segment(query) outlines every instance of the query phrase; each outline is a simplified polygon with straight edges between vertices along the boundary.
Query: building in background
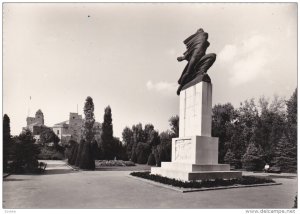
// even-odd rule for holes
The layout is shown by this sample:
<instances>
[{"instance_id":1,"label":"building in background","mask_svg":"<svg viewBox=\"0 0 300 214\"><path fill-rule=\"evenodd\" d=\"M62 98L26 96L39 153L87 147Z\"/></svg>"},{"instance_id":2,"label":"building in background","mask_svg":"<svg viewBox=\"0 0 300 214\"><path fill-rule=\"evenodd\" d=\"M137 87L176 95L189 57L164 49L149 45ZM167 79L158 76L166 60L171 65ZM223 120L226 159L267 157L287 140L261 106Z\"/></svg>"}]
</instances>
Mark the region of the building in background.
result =
<instances>
[{"instance_id":1,"label":"building in background","mask_svg":"<svg viewBox=\"0 0 300 214\"><path fill-rule=\"evenodd\" d=\"M73 113L71 112L69 116L69 120L68 120L55 124L52 128L55 134L61 139L61 143L65 145L67 144L69 140L73 140L79 143L81 138L81 131L84 121L82 118L82 116L77 113ZM94 128L93 128L95 135L95 139L98 143L100 141L101 131L101 123L97 122L94 123Z\"/></svg>"},{"instance_id":2,"label":"building in background","mask_svg":"<svg viewBox=\"0 0 300 214\"><path fill-rule=\"evenodd\" d=\"M40 137L40 133L44 130L43 128L45 127L44 122L44 117L43 113L40 109L36 112L35 117L28 117L26 118L26 122L27 124L25 128L22 129L29 129L32 133L35 139L38 141Z\"/></svg>"}]
</instances>

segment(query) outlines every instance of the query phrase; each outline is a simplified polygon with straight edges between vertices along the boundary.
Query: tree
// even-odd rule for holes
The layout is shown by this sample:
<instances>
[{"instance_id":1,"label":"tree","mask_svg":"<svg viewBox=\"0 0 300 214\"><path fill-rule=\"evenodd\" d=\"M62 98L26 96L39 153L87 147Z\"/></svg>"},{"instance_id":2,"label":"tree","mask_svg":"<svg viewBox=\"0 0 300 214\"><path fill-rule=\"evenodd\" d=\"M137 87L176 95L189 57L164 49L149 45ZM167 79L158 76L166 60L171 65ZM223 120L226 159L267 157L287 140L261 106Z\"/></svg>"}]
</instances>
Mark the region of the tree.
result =
<instances>
[{"instance_id":1,"label":"tree","mask_svg":"<svg viewBox=\"0 0 300 214\"><path fill-rule=\"evenodd\" d=\"M171 153L172 139L172 135L173 137L174 133L172 133L167 130L168 131L161 132L159 136L160 138L160 142L161 142L158 146L158 151L160 156L160 160L163 161L171 161Z\"/></svg>"},{"instance_id":2,"label":"tree","mask_svg":"<svg viewBox=\"0 0 300 214\"><path fill-rule=\"evenodd\" d=\"M13 162L12 164L13 172L21 173L26 172L35 172L38 168L38 155L40 152L38 145L34 144L35 140L30 130L26 129L17 137L15 147L13 151Z\"/></svg>"},{"instance_id":3,"label":"tree","mask_svg":"<svg viewBox=\"0 0 300 214\"><path fill-rule=\"evenodd\" d=\"M137 162L137 155L134 148L133 147L131 154L130 160L135 163Z\"/></svg>"},{"instance_id":4,"label":"tree","mask_svg":"<svg viewBox=\"0 0 300 214\"><path fill-rule=\"evenodd\" d=\"M123 142L125 143L126 151L126 152L128 159L130 159L132 154L131 155L133 144L133 132L129 127L125 127L122 133Z\"/></svg>"},{"instance_id":5,"label":"tree","mask_svg":"<svg viewBox=\"0 0 300 214\"><path fill-rule=\"evenodd\" d=\"M242 160L243 166L246 170L251 171L258 170L262 170L265 164L264 158L263 151L260 145L255 145L253 141L251 141L248 146L247 149L246 153L243 156Z\"/></svg>"},{"instance_id":6,"label":"tree","mask_svg":"<svg viewBox=\"0 0 300 214\"><path fill-rule=\"evenodd\" d=\"M153 166L157 164L156 163L155 157L153 153L151 153L148 158L147 165Z\"/></svg>"},{"instance_id":7,"label":"tree","mask_svg":"<svg viewBox=\"0 0 300 214\"><path fill-rule=\"evenodd\" d=\"M73 164L75 163L71 164L72 157L74 153L74 152L77 142L73 140L69 140L68 145L67 143L67 148L65 152L66 159L67 157L68 159L68 163L72 165L75 165Z\"/></svg>"},{"instance_id":8,"label":"tree","mask_svg":"<svg viewBox=\"0 0 300 214\"><path fill-rule=\"evenodd\" d=\"M145 142L144 133L144 131L141 123L140 123L136 125L133 125L132 129L133 133L133 140L134 144L137 144L139 142Z\"/></svg>"},{"instance_id":9,"label":"tree","mask_svg":"<svg viewBox=\"0 0 300 214\"><path fill-rule=\"evenodd\" d=\"M161 132L159 136L160 140L160 144L156 145L158 146L153 147L153 153L156 161L156 165L159 166L161 165L161 162L166 162L171 161L171 150L172 140L172 136L174 136L174 133L173 133L168 130L167 131Z\"/></svg>"},{"instance_id":10,"label":"tree","mask_svg":"<svg viewBox=\"0 0 300 214\"><path fill-rule=\"evenodd\" d=\"M10 119L7 114L4 114L3 121L3 172L7 172L8 168L8 161L10 153L11 136L10 125Z\"/></svg>"},{"instance_id":11,"label":"tree","mask_svg":"<svg viewBox=\"0 0 300 214\"><path fill-rule=\"evenodd\" d=\"M137 145L136 149L135 150L137 158L137 163L142 164L146 164L148 160L149 155L151 152L151 148L149 144L141 142L140 141Z\"/></svg>"},{"instance_id":12,"label":"tree","mask_svg":"<svg viewBox=\"0 0 300 214\"><path fill-rule=\"evenodd\" d=\"M237 114L234 108L231 103L227 103L223 105L219 104L214 106L212 110L213 111L212 120L212 136L214 137L218 137L219 139L219 153L218 158L220 163L224 163L224 157L227 149L225 146L225 142L230 142L231 136L232 138L232 132L230 129L234 128L232 126L237 117Z\"/></svg>"},{"instance_id":13,"label":"tree","mask_svg":"<svg viewBox=\"0 0 300 214\"><path fill-rule=\"evenodd\" d=\"M79 166L81 169L94 170L95 168L95 162L92 149L92 145L91 142L88 142L84 140L81 141L82 145L82 150L80 159Z\"/></svg>"},{"instance_id":14,"label":"tree","mask_svg":"<svg viewBox=\"0 0 300 214\"><path fill-rule=\"evenodd\" d=\"M179 116L177 115L173 116L169 119L169 124L171 128L172 134L172 138L175 138L179 136Z\"/></svg>"},{"instance_id":15,"label":"tree","mask_svg":"<svg viewBox=\"0 0 300 214\"><path fill-rule=\"evenodd\" d=\"M297 144L297 90L296 88L293 94L290 99L286 102L287 108L287 127L288 133L287 131L288 138L291 144L293 144L295 147Z\"/></svg>"},{"instance_id":16,"label":"tree","mask_svg":"<svg viewBox=\"0 0 300 214\"><path fill-rule=\"evenodd\" d=\"M239 162L236 158L234 153L229 149L228 149L224 158L224 162L227 164L231 164L230 165L235 167L236 168L240 168L240 166Z\"/></svg>"},{"instance_id":17,"label":"tree","mask_svg":"<svg viewBox=\"0 0 300 214\"><path fill-rule=\"evenodd\" d=\"M151 124L146 124L143 131L143 142L145 142L149 144L150 144L150 140L151 136L150 136L152 131L154 131L154 126Z\"/></svg>"},{"instance_id":18,"label":"tree","mask_svg":"<svg viewBox=\"0 0 300 214\"><path fill-rule=\"evenodd\" d=\"M111 110L110 106L105 107L104 120L102 124L102 131L101 138L103 155L104 159L112 160L113 159L115 155L113 149L113 132L112 117Z\"/></svg>"},{"instance_id":19,"label":"tree","mask_svg":"<svg viewBox=\"0 0 300 214\"><path fill-rule=\"evenodd\" d=\"M272 158L274 154L274 149L276 145L279 141L285 129L285 126L284 115L278 114L280 113L273 112L269 109L262 112L260 117L257 119L257 123L255 127L253 135L253 139L255 143L260 145L262 148L264 152L266 161L269 162Z\"/></svg>"},{"instance_id":20,"label":"tree","mask_svg":"<svg viewBox=\"0 0 300 214\"><path fill-rule=\"evenodd\" d=\"M136 125L134 125L132 126L133 138L132 148L131 153L131 158L130 156L131 161L136 162L137 160L136 148L139 143L141 142L145 142L144 131L141 123L140 123Z\"/></svg>"},{"instance_id":21,"label":"tree","mask_svg":"<svg viewBox=\"0 0 300 214\"><path fill-rule=\"evenodd\" d=\"M155 130L151 130L151 133L150 131L149 136L147 140L147 144L151 146L151 147L156 146L159 144L160 144L160 140L159 133Z\"/></svg>"},{"instance_id":22,"label":"tree","mask_svg":"<svg viewBox=\"0 0 300 214\"><path fill-rule=\"evenodd\" d=\"M128 160L128 158L126 152L126 146L122 144L122 142L118 139L120 138L113 137L113 151L116 159L121 160Z\"/></svg>"},{"instance_id":23,"label":"tree","mask_svg":"<svg viewBox=\"0 0 300 214\"><path fill-rule=\"evenodd\" d=\"M92 144L94 140L94 135L93 126L95 121L94 116L94 107L93 100L92 98L88 96L85 103L84 108L84 113L85 117L83 126L82 135L82 139L81 139L75 164L81 168L81 169L94 170L95 168L95 163L93 150L93 146Z\"/></svg>"},{"instance_id":24,"label":"tree","mask_svg":"<svg viewBox=\"0 0 300 214\"><path fill-rule=\"evenodd\" d=\"M80 144L76 143L72 145L72 147L70 159L68 159L68 163L71 165L76 165L76 161L78 153L79 145ZM78 164L79 166L79 163Z\"/></svg>"},{"instance_id":25,"label":"tree","mask_svg":"<svg viewBox=\"0 0 300 214\"><path fill-rule=\"evenodd\" d=\"M43 127L43 130L40 135L40 143L43 145L50 143L54 143L55 147L59 142L60 140L58 136L54 133L52 129L47 127Z\"/></svg>"},{"instance_id":26,"label":"tree","mask_svg":"<svg viewBox=\"0 0 300 214\"><path fill-rule=\"evenodd\" d=\"M281 139L280 140L277 144L275 148L275 152L274 156L273 161L272 161L275 166L280 167L281 171L288 172L296 172L297 170L297 149L296 145L289 141L285 134L283 134Z\"/></svg>"},{"instance_id":27,"label":"tree","mask_svg":"<svg viewBox=\"0 0 300 214\"><path fill-rule=\"evenodd\" d=\"M240 107L235 111L235 115L230 123L227 123L227 131L228 141L225 141L225 148L230 149L234 154L238 162L240 163L236 164L242 166L242 158L246 151L252 137L253 137L254 131L256 127L257 121L259 117L257 108L255 104L254 99L249 99L251 100L247 100L240 104ZM219 128L222 129L222 127Z\"/></svg>"}]
</instances>

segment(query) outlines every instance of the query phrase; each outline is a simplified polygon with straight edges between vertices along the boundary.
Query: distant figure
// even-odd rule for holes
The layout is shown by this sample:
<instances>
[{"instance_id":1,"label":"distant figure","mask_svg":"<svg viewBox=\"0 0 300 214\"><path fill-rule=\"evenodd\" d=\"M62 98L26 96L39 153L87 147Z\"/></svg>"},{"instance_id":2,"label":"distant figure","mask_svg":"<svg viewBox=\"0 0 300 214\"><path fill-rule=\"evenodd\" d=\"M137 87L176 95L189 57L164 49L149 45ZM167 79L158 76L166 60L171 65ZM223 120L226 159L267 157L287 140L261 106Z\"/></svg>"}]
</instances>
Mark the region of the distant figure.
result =
<instances>
[{"instance_id":1,"label":"distant figure","mask_svg":"<svg viewBox=\"0 0 300 214\"><path fill-rule=\"evenodd\" d=\"M267 163L264 168L264 172L268 172L268 171L270 167Z\"/></svg>"},{"instance_id":2,"label":"distant figure","mask_svg":"<svg viewBox=\"0 0 300 214\"><path fill-rule=\"evenodd\" d=\"M187 38L184 42L186 46L187 50L183 55L176 59L180 62L187 59L188 63L183 71L181 76L178 81L180 85L177 91L177 95L179 95L181 90L183 86L197 77L197 76L202 75L201 80L207 75L206 72L211 67L214 62L216 58L216 54L212 53L206 55L206 50L210 44L207 40L208 38L208 33L204 32L203 28L199 28L196 33ZM206 78L210 83L210 78Z\"/></svg>"},{"instance_id":3,"label":"distant figure","mask_svg":"<svg viewBox=\"0 0 300 214\"><path fill-rule=\"evenodd\" d=\"M114 160L117 160L116 156L115 155Z\"/></svg>"}]
</instances>

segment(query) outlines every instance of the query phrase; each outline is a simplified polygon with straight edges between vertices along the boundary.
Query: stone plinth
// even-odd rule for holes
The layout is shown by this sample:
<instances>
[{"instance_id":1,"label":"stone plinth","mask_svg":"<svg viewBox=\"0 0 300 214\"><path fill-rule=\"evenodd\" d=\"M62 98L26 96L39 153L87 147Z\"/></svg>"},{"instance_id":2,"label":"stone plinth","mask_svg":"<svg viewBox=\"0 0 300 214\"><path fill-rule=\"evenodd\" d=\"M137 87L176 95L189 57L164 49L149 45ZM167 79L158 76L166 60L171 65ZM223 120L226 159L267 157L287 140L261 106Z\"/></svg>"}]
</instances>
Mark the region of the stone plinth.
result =
<instances>
[{"instance_id":1,"label":"stone plinth","mask_svg":"<svg viewBox=\"0 0 300 214\"><path fill-rule=\"evenodd\" d=\"M214 164L218 164L218 138L213 137L201 136L194 136L190 137L178 138L173 138L172 141L172 162L176 162L194 164L210 164L210 165Z\"/></svg>"},{"instance_id":2,"label":"stone plinth","mask_svg":"<svg viewBox=\"0 0 300 214\"><path fill-rule=\"evenodd\" d=\"M157 174L166 177L173 178L185 181L194 180L225 178L223 179L237 178L242 176L241 172L236 172L230 171L230 164L218 164L218 138L213 137L201 136L191 136L193 137L175 138L172 139L172 162L162 162L161 167L151 167L151 174Z\"/></svg>"},{"instance_id":3,"label":"stone plinth","mask_svg":"<svg viewBox=\"0 0 300 214\"><path fill-rule=\"evenodd\" d=\"M212 84L205 82L201 82L180 92L180 106L179 137L192 136L196 135L201 136L211 136L212 114Z\"/></svg>"},{"instance_id":4,"label":"stone plinth","mask_svg":"<svg viewBox=\"0 0 300 214\"><path fill-rule=\"evenodd\" d=\"M228 179L241 177L243 173L236 171L230 171L230 165L226 164L218 164L218 138L211 137L212 111L212 83L200 82L180 92L180 109L179 132L179 138L172 138L172 162L163 162L160 167L151 167L151 174L155 174L166 177L173 178L185 181L196 180L203 180L221 178Z\"/></svg>"}]
</instances>

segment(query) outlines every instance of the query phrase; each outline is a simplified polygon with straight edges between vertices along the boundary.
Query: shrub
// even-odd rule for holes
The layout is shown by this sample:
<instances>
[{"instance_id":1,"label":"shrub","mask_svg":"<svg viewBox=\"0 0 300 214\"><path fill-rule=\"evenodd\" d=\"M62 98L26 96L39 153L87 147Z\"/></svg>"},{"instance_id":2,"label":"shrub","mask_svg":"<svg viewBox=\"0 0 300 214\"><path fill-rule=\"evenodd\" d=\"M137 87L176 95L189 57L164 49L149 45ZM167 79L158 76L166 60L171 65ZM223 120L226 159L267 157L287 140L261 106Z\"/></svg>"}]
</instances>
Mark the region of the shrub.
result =
<instances>
[{"instance_id":1,"label":"shrub","mask_svg":"<svg viewBox=\"0 0 300 214\"><path fill-rule=\"evenodd\" d=\"M20 173L29 172L36 172L38 168L38 155L40 152L38 145L34 144L35 140L30 130L24 130L16 139L13 150L12 155L12 159L13 161L11 167L12 172Z\"/></svg>"},{"instance_id":2,"label":"shrub","mask_svg":"<svg viewBox=\"0 0 300 214\"><path fill-rule=\"evenodd\" d=\"M39 155L38 154L38 159L45 160L63 160L64 158L64 154L61 152L57 151L55 147L50 147L46 145L41 145L40 147L40 151L41 151Z\"/></svg>"}]
</instances>

